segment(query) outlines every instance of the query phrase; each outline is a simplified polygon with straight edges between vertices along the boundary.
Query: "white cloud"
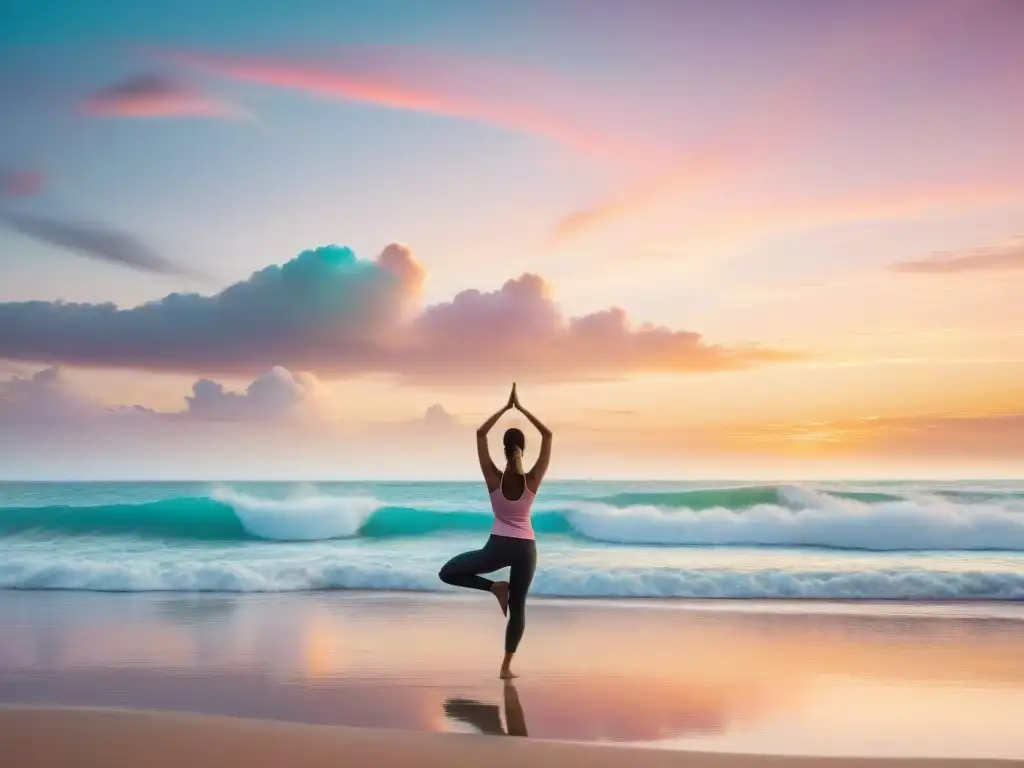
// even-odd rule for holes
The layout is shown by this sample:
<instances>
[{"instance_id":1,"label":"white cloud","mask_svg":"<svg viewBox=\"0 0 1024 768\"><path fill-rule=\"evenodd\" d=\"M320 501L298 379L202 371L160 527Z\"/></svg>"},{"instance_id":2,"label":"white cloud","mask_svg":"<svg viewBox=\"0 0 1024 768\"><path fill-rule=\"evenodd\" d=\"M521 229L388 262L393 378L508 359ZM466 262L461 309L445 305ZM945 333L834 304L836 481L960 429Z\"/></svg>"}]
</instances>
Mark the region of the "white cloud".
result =
<instances>
[{"instance_id":1,"label":"white cloud","mask_svg":"<svg viewBox=\"0 0 1024 768\"><path fill-rule=\"evenodd\" d=\"M276 366L258 376L242 389L235 391L222 382L205 378L194 381L181 409L159 411L140 405L108 405L77 390L61 368L53 366L28 374L13 373L0 381L0 424L68 426L173 423L182 425L226 422L300 427L316 425L340 430L345 407L340 398L313 375ZM433 404L419 417L385 425L362 425L372 430L395 428L405 435L437 434L459 431L460 422L440 404Z\"/></svg>"},{"instance_id":2,"label":"white cloud","mask_svg":"<svg viewBox=\"0 0 1024 768\"><path fill-rule=\"evenodd\" d=\"M111 414L102 404L74 390L58 367L48 367L28 377L13 375L0 383L0 423L54 423L71 422L76 423L99 420Z\"/></svg>"},{"instance_id":3,"label":"white cloud","mask_svg":"<svg viewBox=\"0 0 1024 768\"><path fill-rule=\"evenodd\" d=\"M197 380L192 386L192 395L186 397L187 407L185 413L191 418L212 421L255 421L284 419L295 417L303 405L309 403L317 388L316 378L309 374L296 374L280 366L276 366L269 371L255 378L242 393L227 391L222 383L206 379Z\"/></svg>"},{"instance_id":4,"label":"white cloud","mask_svg":"<svg viewBox=\"0 0 1024 768\"><path fill-rule=\"evenodd\" d=\"M321 387L313 375L293 372L281 367L275 367L256 377L242 392L228 390L223 383L207 379L196 380L182 410L173 411L156 411L140 405L109 406L76 390L62 370L55 366L40 370L30 376L14 374L0 381L0 423L37 424L78 424L122 422L128 419L255 422L297 420L304 410L324 395Z\"/></svg>"}]
</instances>

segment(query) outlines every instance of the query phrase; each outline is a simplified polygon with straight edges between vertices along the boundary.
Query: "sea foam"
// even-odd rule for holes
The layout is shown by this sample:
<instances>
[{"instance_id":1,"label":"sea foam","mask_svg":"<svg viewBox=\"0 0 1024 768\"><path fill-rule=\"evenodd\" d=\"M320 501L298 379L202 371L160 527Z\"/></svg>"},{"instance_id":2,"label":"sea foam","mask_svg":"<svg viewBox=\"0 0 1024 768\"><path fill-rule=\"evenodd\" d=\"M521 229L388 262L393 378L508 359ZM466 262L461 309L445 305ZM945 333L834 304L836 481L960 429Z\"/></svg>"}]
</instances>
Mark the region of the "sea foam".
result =
<instances>
[{"instance_id":1,"label":"sea foam","mask_svg":"<svg viewBox=\"0 0 1024 768\"><path fill-rule=\"evenodd\" d=\"M884 551L915 550L1024 550L1024 503L1016 498L962 504L933 494L871 503L801 488L784 488L779 491L785 504L762 504L740 509L715 507L698 510L648 505L617 507L595 502L580 502L566 515L574 530L586 538L607 543L703 546L707 545L814 547Z\"/></svg>"},{"instance_id":2,"label":"sea foam","mask_svg":"<svg viewBox=\"0 0 1024 768\"><path fill-rule=\"evenodd\" d=\"M530 593L534 595L572 597L675 598L848 599L891 600L1024 600L1024 574L1004 571L933 571L915 568L851 570L797 570L767 569L745 570L672 568L663 566L605 567L598 563L561 563L541 561ZM369 562L347 562L345 557L319 556L306 561L232 558L204 561L193 558L120 558L116 561L82 558L61 561L42 555L11 559L0 564L0 588L39 590L53 589L128 592L151 591L282 592L335 589L451 591L437 579L438 562L416 557L396 557Z\"/></svg>"},{"instance_id":3,"label":"sea foam","mask_svg":"<svg viewBox=\"0 0 1024 768\"><path fill-rule=\"evenodd\" d=\"M313 495L282 500L259 499L228 489L217 489L211 494L214 499L230 506L247 532L261 539L291 541L334 539L354 536L374 512L383 505L373 497L333 496Z\"/></svg>"}]
</instances>

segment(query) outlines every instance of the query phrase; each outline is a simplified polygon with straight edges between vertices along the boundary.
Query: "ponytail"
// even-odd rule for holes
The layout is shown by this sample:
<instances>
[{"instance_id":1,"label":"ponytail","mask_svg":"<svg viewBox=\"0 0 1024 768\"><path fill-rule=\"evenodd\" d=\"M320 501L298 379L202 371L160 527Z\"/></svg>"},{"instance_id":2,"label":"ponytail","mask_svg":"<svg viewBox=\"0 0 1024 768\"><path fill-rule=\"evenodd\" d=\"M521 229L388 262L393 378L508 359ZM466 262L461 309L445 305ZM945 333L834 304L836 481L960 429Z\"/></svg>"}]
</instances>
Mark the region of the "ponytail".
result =
<instances>
[{"instance_id":1,"label":"ponytail","mask_svg":"<svg viewBox=\"0 0 1024 768\"><path fill-rule=\"evenodd\" d=\"M522 451L517 447L513 449L513 463L515 470L518 475L525 476L525 472L523 464L523 458Z\"/></svg>"},{"instance_id":2,"label":"ponytail","mask_svg":"<svg viewBox=\"0 0 1024 768\"><path fill-rule=\"evenodd\" d=\"M518 474L525 476L525 471L523 467L523 453L525 446L525 437L520 429L515 428L511 428L505 432L503 439L503 447L504 453L507 463L513 465Z\"/></svg>"}]
</instances>

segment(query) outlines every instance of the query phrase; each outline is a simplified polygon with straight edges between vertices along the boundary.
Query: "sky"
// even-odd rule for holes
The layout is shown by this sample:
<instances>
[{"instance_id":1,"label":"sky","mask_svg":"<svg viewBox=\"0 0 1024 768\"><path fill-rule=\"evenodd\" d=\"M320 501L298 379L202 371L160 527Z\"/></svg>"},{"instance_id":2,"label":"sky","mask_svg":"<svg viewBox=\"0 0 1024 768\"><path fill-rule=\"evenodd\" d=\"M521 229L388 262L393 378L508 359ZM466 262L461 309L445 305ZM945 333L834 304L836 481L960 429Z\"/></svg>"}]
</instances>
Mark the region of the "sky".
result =
<instances>
[{"instance_id":1,"label":"sky","mask_svg":"<svg viewBox=\"0 0 1024 768\"><path fill-rule=\"evenodd\" d=\"M270 1L2 0L0 18L0 476L27 479L228 479L471 478L477 473L472 430L503 403L514 380L524 404L556 431L551 476L589 478L1021 477L1024 460L1024 48L1024 5L1014 0L868 0L858 3L657 0ZM501 428L526 422L513 413L491 435L496 456ZM538 440L528 429L527 461Z\"/></svg>"}]
</instances>

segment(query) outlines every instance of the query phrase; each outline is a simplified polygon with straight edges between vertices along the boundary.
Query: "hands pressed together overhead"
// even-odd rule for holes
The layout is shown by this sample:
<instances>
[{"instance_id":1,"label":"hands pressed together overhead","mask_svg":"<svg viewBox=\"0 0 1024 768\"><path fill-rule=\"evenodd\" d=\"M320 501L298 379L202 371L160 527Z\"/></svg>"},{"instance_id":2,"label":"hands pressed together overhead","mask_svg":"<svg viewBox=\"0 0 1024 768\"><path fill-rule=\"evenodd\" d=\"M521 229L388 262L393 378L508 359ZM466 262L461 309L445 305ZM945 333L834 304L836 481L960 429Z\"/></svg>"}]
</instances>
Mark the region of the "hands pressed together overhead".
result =
<instances>
[{"instance_id":1,"label":"hands pressed together overhead","mask_svg":"<svg viewBox=\"0 0 1024 768\"><path fill-rule=\"evenodd\" d=\"M487 443L487 436L490 430L507 411L516 409L537 429L542 439L537 461L531 471L531 481L535 490L546 473L551 455L552 431L520 403L515 383L513 385L507 402L477 429L477 450L481 468L489 488L493 489L495 483L500 480L500 474L491 460Z\"/></svg>"},{"instance_id":2,"label":"hands pressed together overhead","mask_svg":"<svg viewBox=\"0 0 1024 768\"><path fill-rule=\"evenodd\" d=\"M519 401L516 385L513 384L507 403L503 406L480 426L477 431L478 437L484 437L505 412L514 409L520 411L533 426L537 428L546 441L550 441L551 431L545 426L528 410Z\"/></svg>"},{"instance_id":3,"label":"hands pressed together overhead","mask_svg":"<svg viewBox=\"0 0 1024 768\"><path fill-rule=\"evenodd\" d=\"M514 409L523 410L519 402L515 383L513 383L509 398L505 408L505 410L510 410Z\"/></svg>"}]
</instances>

